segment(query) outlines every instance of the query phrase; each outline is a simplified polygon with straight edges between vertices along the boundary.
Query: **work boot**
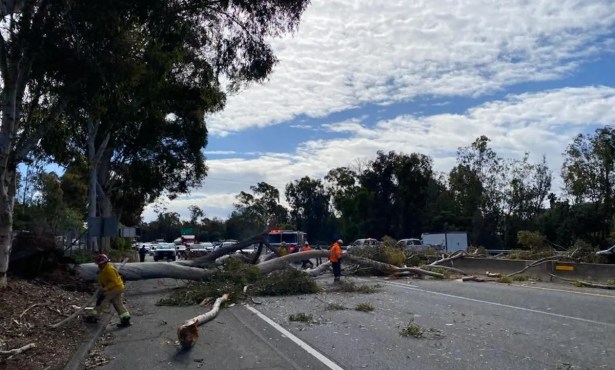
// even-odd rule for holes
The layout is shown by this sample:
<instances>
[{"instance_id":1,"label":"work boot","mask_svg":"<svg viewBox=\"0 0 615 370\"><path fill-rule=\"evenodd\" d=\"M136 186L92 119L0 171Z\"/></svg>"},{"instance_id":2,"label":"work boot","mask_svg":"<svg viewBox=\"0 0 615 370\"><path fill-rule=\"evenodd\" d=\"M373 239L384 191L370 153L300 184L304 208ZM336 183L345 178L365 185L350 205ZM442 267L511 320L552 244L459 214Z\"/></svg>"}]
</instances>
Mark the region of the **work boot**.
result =
<instances>
[{"instance_id":1,"label":"work boot","mask_svg":"<svg viewBox=\"0 0 615 370\"><path fill-rule=\"evenodd\" d=\"M334 283L339 283L340 281L340 277L334 277Z\"/></svg>"},{"instance_id":2,"label":"work boot","mask_svg":"<svg viewBox=\"0 0 615 370\"><path fill-rule=\"evenodd\" d=\"M130 317L124 317L126 318L121 318L120 323L117 324L117 327L126 327L131 326L130 319Z\"/></svg>"}]
</instances>

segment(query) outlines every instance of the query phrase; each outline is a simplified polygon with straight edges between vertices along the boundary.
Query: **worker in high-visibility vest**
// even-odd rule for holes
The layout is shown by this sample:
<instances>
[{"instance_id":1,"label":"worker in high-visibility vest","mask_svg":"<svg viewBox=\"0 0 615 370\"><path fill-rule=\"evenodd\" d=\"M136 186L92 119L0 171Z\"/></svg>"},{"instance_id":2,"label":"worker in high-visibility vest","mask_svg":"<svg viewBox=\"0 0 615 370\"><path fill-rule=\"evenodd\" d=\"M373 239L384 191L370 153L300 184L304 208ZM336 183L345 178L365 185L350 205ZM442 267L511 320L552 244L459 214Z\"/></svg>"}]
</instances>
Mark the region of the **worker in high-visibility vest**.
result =
<instances>
[{"instance_id":1,"label":"worker in high-visibility vest","mask_svg":"<svg viewBox=\"0 0 615 370\"><path fill-rule=\"evenodd\" d=\"M343 254L341 247L343 243L343 239L339 239L335 242L334 242L330 249L329 260L332 264L333 271L334 275L334 282L339 282L341 275L341 261Z\"/></svg>"},{"instance_id":2,"label":"worker in high-visibility vest","mask_svg":"<svg viewBox=\"0 0 615 370\"><path fill-rule=\"evenodd\" d=\"M288 250L285 242L282 242L280 245L279 250L278 248L278 253L280 257L286 256L288 254Z\"/></svg>"},{"instance_id":3,"label":"worker in high-visibility vest","mask_svg":"<svg viewBox=\"0 0 615 370\"><path fill-rule=\"evenodd\" d=\"M304 259L306 260L302 260L302 268L305 269L309 268L313 268L314 266L310 259ZM305 241L303 246L300 248L300 252L304 252L312 250L312 249L309 245L308 241Z\"/></svg>"}]
</instances>

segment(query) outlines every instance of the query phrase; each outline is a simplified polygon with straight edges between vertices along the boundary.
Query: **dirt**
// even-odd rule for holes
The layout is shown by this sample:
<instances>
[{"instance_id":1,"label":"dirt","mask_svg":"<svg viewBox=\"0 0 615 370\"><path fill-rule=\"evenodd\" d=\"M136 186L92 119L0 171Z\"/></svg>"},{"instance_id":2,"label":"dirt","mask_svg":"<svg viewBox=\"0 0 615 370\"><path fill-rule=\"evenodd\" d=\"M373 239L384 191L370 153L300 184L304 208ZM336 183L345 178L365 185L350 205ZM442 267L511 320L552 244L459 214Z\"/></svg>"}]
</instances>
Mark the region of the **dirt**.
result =
<instances>
[{"instance_id":1,"label":"dirt","mask_svg":"<svg viewBox=\"0 0 615 370\"><path fill-rule=\"evenodd\" d=\"M47 325L59 322L75 311L73 305L80 306L85 303L91 294L87 290L91 288L82 285L69 275L61 272L55 272L44 277L33 280L26 280L15 278L9 280L8 287L0 292L0 350L10 350L34 343L35 347L9 358L0 355L0 370L18 369L22 370L63 369L81 343L86 333L86 325L81 319L75 319L61 327L54 330Z\"/></svg>"}]
</instances>

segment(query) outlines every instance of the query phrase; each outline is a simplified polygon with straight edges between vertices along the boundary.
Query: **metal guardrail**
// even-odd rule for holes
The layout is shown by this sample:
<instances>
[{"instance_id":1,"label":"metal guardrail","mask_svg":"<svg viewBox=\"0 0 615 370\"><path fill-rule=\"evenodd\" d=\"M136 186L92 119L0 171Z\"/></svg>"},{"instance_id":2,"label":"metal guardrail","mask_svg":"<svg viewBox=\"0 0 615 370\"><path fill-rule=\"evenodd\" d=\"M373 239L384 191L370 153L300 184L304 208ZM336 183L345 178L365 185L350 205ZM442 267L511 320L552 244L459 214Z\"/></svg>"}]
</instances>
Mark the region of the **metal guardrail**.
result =
<instances>
[{"instance_id":1,"label":"metal guardrail","mask_svg":"<svg viewBox=\"0 0 615 370\"><path fill-rule=\"evenodd\" d=\"M490 255L494 255L505 254L503 255L509 254L511 250L502 250L486 249L486 250Z\"/></svg>"}]
</instances>

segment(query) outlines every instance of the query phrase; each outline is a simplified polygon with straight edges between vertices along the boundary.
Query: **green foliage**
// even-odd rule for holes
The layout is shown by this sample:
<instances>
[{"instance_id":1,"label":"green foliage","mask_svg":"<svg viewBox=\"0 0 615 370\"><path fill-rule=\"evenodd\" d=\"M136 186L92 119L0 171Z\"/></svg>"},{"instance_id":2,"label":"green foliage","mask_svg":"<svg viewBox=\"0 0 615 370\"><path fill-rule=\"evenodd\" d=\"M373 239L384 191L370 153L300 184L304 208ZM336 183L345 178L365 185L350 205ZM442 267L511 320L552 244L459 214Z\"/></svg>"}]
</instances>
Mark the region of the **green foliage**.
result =
<instances>
[{"instance_id":1,"label":"green foliage","mask_svg":"<svg viewBox=\"0 0 615 370\"><path fill-rule=\"evenodd\" d=\"M370 259L401 267L406 263L406 256L404 252L397 247L397 246L384 243L376 247L369 246L352 248L349 253L361 257Z\"/></svg>"},{"instance_id":2,"label":"green foliage","mask_svg":"<svg viewBox=\"0 0 615 370\"><path fill-rule=\"evenodd\" d=\"M70 255L70 257L74 259L76 264L92 263L96 254L90 251L86 250L77 250Z\"/></svg>"},{"instance_id":3,"label":"green foliage","mask_svg":"<svg viewBox=\"0 0 615 370\"><path fill-rule=\"evenodd\" d=\"M552 256L554 252L551 250L546 250L534 252L535 251L528 250L512 249L506 257L506 258L516 260L534 260L546 257Z\"/></svg>"},{"instance_id":4,"label":"green foliage","mask_svg":"<svg viewBox=\"0 0 615 370\"><path fill-rule=\"evenodd\" d=\"M125 238L119 237L117 238L113 238L111 241L111 248L114 249L122 251L133 251L131 239L129 238Z\"/></svg>"},{"instance_id":5,"label":"green foliage","mask_svg":"<svg viewBox=\"0 0 615 370\"><path fill-rule=\"evenodd\" d=\"M174 291L170 297L161 299L157 304L159 305L184 306L198 304L206 298L216 298L221 296L227 292L229 295L229 302L236 302L239 298L243 296L243 290L244 286L252 284L260 280L261 276L260 272L256 266L246 264L239 260L234 258L229 258L225 263L223 270L215 271L205 282L192 282Z\"/></svg>"},{"instance_id":6,"label":"green foliage","mask_svg":"<svg viewBox=\"0 0 615 370\"><path fill-rule=\"evenodd\" d=\"M370 312L374 310L374 306L369 303L359 303L355 308L356 311L365 312Z\"/></svg>"},{"instance_id":7,"label":"green foliage","mask_svg":"<svg viewBox=\"0 0 615 370\"><path fill-rule=\"evenodd\" d=\"M330 196L325 190L325 188L321 180L313 180L307 176L286 185L285 194L287 201L290 206L290 213L292 222L296 225L297 229L306 232L314 240L326 240L330 234L328 228Z\"/></svg>"},{"instance_id":8,"label":"green foliage","mask_svg":"<svg viewBox=\"0 0 615 370\"><path fill-rule=\"evenodd\" d=\"M314 279L303 273L293 268L290 268L280 271L273 272L255 282L250 291L257 295L268 296L292 295L301 294L311 294L320 292L321 288L317 284Z\"/></svg>"},{"instance_id":9,"label":"green foliage","mask_svg":"<svg viewBox=\"0 0 615 370\"><path fill-rule=\"evenodd\" d=\"M289 315L289 321L300 322L312 322L313 320L313 316L310 314L300 313L296 313L298 314L293 314Z\"/></svg>"},{"instance_id":10,"label":"green foliage","mask_svg":"<svg viewBox=\"0 0 615 370\"><path fill-rule=\"evenodd\" d=\"M510 277L506 276L502 276L498 281L499 283L503 283L508 284L512 283L512 279Z\"/></svg>"},{"instance_id":11,"label":"green foliage","mask_svg":"<svg viewBox=\"0 0 615 370\"><path fill-rule=\"evenodd\" d=\"M423 338L425 330L421 327L414 323L413 319L408 322L408 324L400 329L399 334L404 337L406 337Z\"/></svg>"},{"instance_id":12,"label":"green foliage","mask_svg":"<svg viewBox=\"0 0 615 370\"><path fill-rule=\"evenodd\" d=\"M341 304L331 303L326 306L325 310L346 310L347 308Z\"/></svg>"},{"instance_id":13,"label":"green foliage","mask_svg":"<svg viewBox=\"0 0 615 370\"><path fill-rule=\"evenodd\" d=\"M607 285L615 285L615 279L611 279L613 280L608 280L607 283Z\"/></svg>"},{"instance_id":14,"label":"green foliage","mask_svg":"<svg viewBox=\"0 0 615 370\"><path fill-rule=\"evenodd\" d=\"M540 251L544 251L546 249L551 249L548 245L544 236L538 232L524 231L519 231L517 234L517 239L519 244L535 253Z\"/></svg>"},{"instance_id":15,"label":"green foliage","mask_svg":"<svg viewBox=\"0 0 615 370\"><path fill-rule=\"evenodd\" d=\"M528 281L529 279L529 277L525 275L516 275L512 277L512 281L519 281L517 282Z\"/></svg>"},{"instance_id":16,"label":"green foliage","mask_svg":"<svg viewBox=\"0 0 615 370\"><path fill-rule=\"evenodd\" d=\"M127 258L128 258L128 262L137 262L138 260L138 255L135 250L127 249L110 249L110 250L106 252L106 253L111 260L115 262L120 262Z\"/></svg>"}]
</instances>

